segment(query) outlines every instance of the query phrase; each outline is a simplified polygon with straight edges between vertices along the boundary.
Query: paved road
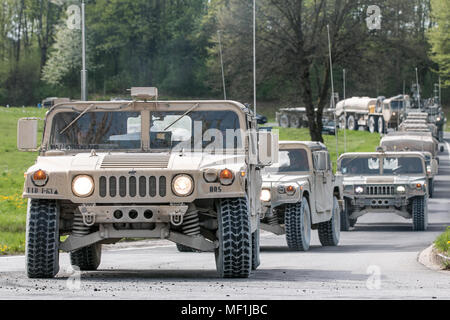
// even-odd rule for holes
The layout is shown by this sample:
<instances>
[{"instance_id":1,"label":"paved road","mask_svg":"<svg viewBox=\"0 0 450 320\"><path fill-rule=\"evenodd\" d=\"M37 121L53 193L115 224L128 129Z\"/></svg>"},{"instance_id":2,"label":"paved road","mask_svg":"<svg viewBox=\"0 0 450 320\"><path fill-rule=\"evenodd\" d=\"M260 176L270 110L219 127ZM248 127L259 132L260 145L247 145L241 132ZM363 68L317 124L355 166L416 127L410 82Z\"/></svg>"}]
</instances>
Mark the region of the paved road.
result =
<instances>
[{"instance_id":1,"label":"paved road","mask_svg":"<svg viewBox=\"0 0 450 320\"><path fill-rule=\"evenodd\" d=\"M0 258L0 299L84 299L88 298L165 299L323 299L343 298L360 299L366 298L385 299L450 299L450 272L434 271L428 269L417 261L419 252L428 246L450 223L450 157L447 151L441 155L441 168L435 187L435 198L429 201L430 224L427 232L411 232L411 221L392 215L367 215L361 218L353 231L342 233L340 246L335 248L324 248L319 245L318 236L314 233L311 250L305 253L294 253L287 250L284 237L267 234L262 235L262 266L247 280L223 280L216 277L214 258L212 253L177 253L175 246L165 241L159 241L145 247L104 250L100 271L83 273L79 277L70 271L68 255L64 253L61 258L61 271L55 280L30 280L25 277L23 256Z\"/></svg>"}]
</instances>

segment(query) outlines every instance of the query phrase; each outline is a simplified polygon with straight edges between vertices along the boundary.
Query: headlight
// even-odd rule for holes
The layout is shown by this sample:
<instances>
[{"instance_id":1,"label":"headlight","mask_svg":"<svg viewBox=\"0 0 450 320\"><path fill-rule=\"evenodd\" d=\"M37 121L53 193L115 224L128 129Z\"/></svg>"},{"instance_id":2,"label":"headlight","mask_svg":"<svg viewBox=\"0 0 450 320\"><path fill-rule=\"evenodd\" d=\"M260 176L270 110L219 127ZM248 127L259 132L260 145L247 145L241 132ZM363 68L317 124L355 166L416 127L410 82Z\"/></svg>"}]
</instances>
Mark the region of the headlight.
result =
<instances>
[{"instance_id":1,"label":"headlight","mask_svg":"<svg viewBox=\"0 0 450 320\"><path fill-rule=\"evenodd\" d=\"M221 171L219 175L219 179L222 185L223 185L227 186L232 184L234 179L234 176L232 171L228 169L225 169Z\"/></svg>"},{"instance_id":2,"label":"headlight","mask_svg":"<svg viewBox=\"0 0 450 320\"><path fill-rule=\"evenodd\" d=\"M194 184L193 185L193 180L190 176L186 175L179 175L175 177L174 178L172 182L172 189L174 193L178 196L184 197L188 196L193 192L193 188Z\"/></svg>"},{"instance_id":3,"label":"headlight","mask_svg":"<svg viewBox=\"0 0 450 320\"><path fill-rule=\"evenodd\" d=\"M91 195L93 193L94 189L94 183L93 178L87 175L79 175L74 178L72 182L72 190L74 194L78 197L87 197Z\"/></svg>"},{"instance_id":4,"label":"headlight","mask_svg":"<svg viewBox=\"0 0 450 320\"><path fill-rule=\"evenodd\" d=\"M264 202L269 202L271 199L271 191L267 189L262 189L260 196L260 200Z\"/></svg>"},{"instance_id":5,"label":"headlight","mask_svg":"<svg viewBox=\"0 0 450 320\"><path fill-rule=\"evenodd\" d=\"M355 188L355 193L360 194L362 194L364 191L363 187L359 187L361 186Z\"/></svg>"},{"instance_id":6,"label":"headlight","mask_svg":"<svg viewBox=\"0 0 450 320\"><path fill-rule=\"evenodd\" d=\"M295 194L296 189L295 188L294 186L289 186L287 187L286 188L286 192L288 195L292 195Z\"/></svg>"},{"instance_id":7,"label":"headlight","mask_svg":"<svg viewBox=\"0 0 450 320\"><path fill-rule=\"evenodd\" d=\"M48 176L46 172L40 169L32 174L31 179L34 185L38 187L41 187L46 185L48 181Z\"/></svg>"},{"instance_id":8,"label":"headlight","mask_svg":"<svg viewBox=\"0 0 450 320\"><path fill-rule=\"evenodd\" d=\"M400 193L405 193L406 191L405 187L403 186L398 186L397 188L397 192Z\"/></svg>"}]
</instances>

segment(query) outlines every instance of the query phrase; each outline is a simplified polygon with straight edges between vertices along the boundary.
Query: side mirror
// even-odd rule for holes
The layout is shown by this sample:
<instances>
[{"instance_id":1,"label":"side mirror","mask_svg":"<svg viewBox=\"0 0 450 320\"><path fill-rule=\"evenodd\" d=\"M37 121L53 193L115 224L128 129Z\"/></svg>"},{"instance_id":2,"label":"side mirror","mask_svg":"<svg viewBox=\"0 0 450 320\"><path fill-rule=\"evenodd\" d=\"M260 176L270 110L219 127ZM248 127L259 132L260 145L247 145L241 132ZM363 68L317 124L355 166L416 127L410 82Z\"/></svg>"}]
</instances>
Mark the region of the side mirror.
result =
<instances>
[{"instance_id":1,"label":"side mirror","mask_svg":"<svg viewBox=\"0 0 450 320\"><path fill-rule=\"evenodd\" d=\"M37 147L38 120L37 118L23 118L18 120L17 133L17 146L20 151L36 151Z\"/></svg>"},{"instance_id":2,"label":"side mirror","mask_svg":"<svg viewBox=\"0 0 450 320\"><path fill-rule=\"evenodd\" d=\"M315 153L314 154L315 162L315 166L317 171L327 171L328 169L328 153L325 151L320 151Z\"/></svg>"},{"instance_id":3,"label":"side mirror","mask_svg":"<svg viewBox=\"0 0 450 320\"><path fill-rule=\"evenodd\" d=\"M263 166L269 166L274 163L278 163L279 142L278 133L263 130L258 132L258 163Z\"/></svg>"}]
</instances>

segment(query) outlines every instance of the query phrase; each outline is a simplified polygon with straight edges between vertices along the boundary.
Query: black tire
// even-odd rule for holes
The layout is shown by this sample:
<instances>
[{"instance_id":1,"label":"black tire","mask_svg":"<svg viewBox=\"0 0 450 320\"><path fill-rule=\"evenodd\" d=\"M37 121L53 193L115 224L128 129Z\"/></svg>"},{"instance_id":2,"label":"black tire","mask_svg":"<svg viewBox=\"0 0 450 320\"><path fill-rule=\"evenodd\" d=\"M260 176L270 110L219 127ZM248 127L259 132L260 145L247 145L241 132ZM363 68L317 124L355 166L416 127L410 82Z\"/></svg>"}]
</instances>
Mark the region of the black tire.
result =
<instances>
[{"instance_id":1,"label":"black tire","mask_svg":"<svg viewBox=\"0 0 450 320\"><path fill-rule=\"evenodd\" d=\"M347 119L347 127L350 131L351 130L357 131L358 129L358 124L354 116L353 115L349 115Z\"/></svg>"},{"instance_id":2,"label":"black tire","mask_svg":"<svg viewBox=\"0 0 450 320\"><path fill-rule=\"evenodd\" d=\"M224 199L220 200L218 210L218 234L219 246L215 251L216 267L220 277L225 278L246 278L250 275L252 267L252 239L249 207L247 199L243 198L237 198L235 199Z\"/></svg>"},{"instance_id":3,"label":"black tire","mask_svg":"<svg viewBox=\"0 0 450 320\"><path fill-rule=\"evenodd\" d=\"M288 115L284 114L282 114L279 119L279 123L280 127L284 128L288 128L289 126L289 119Z\"/></svg>"},{"instance_id":4,"label":"black tire","mask_svg":"<svg viewBox=\"0 0 450 320\"><path fill-rule=\"evenodd\" d=\"M340 238L340 215L338 201L336 197L334 197L333 202L333 211L332 216L330 220L325 222L319 223L318 227L319 239L323 247L324 246L337 246L339 242Z\"/></svg>"},{"instance_id":5,"label":"black tire","mask_svg":"<svg viewBox=\"0 0 450 320\"><path fill-rule=\"evenodd\" d=\"M413 229L415 231L424 231L427 229L428 223L428 217L427 202L425 196L420 196L422 197L417 197L413 199L412 206Z\"/></svg>"},{"instance_id":6,"label":"black tire","mask_svg":"<svg viewBox=\"0 0 450 320\"><path fill-rule=\"evenodd\" d=\"M374 116L370 116L368 120L368 129L370 133L375 133L377 130L377 123L375 122L375 118Z\"/></svg>"},{"instance_id":7,"label":"black tire","mask_svg":"<svg viewBox=\"0 0 450 320\"><path fill-rule=\"evenodd\" d=\"M347 128L347 125L345 115L341 115L339 118L339 129L343 130Z\"/></svg>"},{"instance_id":8,"label":"black tire","mask_svg":"<svg viewBox=\"0 0 450 320\"><path fill-rule=\"evenodd\" d=\"M187 246L180 244L176 244L177 250L180 252L187 253L198 252L196 253L201 252L199 250L191 248Z\"/></svg>"},{"instance_id":9,"label":"black tire","mask_svg":"<svg viewBox=\"0 0 450 320\"><path fill-rule=\"evenodd\" d=\"M289 123L289 127L294 128L299 128L301 124L300 118L296 116L292 115L290 118Z\"/></svg>"},{"instance_id":10,"label":"black tire","mask_svg":"<svg viewBox=\"0 0 450 320\"><path fill-rule=\"evenodd\" d=\"M53 200L37 200L33 199L28 201L26 236L26 264L27 276L30 278L54 278L59 271L59 206L57 202Z\"/></svg>"},{"instance_id":11,"label":"black tire","mask_svg":"<svg viewBox=\"0 0 450 320\"><path fill-rule=\"evenodd\" d=\"M357 218L353 219L349 219L349 221L350 227L354 227L355 226L357 222Z\"/></svg>"},{"instance_id":12,"label":"black tire","mask_svg":"<svg viewBox=\"0 0 450 320\"><path fill-rule=\"evenodd\" d=\"M259 267L260 263L260 235L259 222L258 224L258 228L252 235L252 270L256 270Z\"/></svg>"},{"instance_id":13,"label":"black tire","mask_svg":"<svg viewBox=\"0 0 450 320\"><path fill-rule=\"evenodd\" d=\"M74 251L70 253L70 258L72 266L77 266L82 271L96 271L101 262L102 245L98 243Z\"/></svg>"},{"instance_id":14,"label":"black tire","mask_svg":"<svg viewBox=\"0 0 450 320\"><path fill-rule=\"evenodd\" d=\"M385 132L385 124L384 120L382 116L381 115L378 119L378 123L377 127L379 135L380 134L384 134Z\"/></svg>"},{"instance_id":15,"label":"black tire","mask_svg":"<svg viewBox=\"0 0 450 320\"><path fill-rule=\"evenodd\" d=\"M429 179L428 187L429 193L429 197L432 198L433 198L434 190L434 179Z\"/></svg>"},{"instance_id":16,"label":"black tire","mask_svg":"<svg viewBox=\"0 0 450 320\"><path fill-rule=\"evenodd\" d=\"M350 219L349 217L351 214L350 201L346 199L345 202L345 209L340 212L340 225L341 231L349 231L350 227L351 227L350 223Z\"/></svg>"},{"instance_id":17,"label":"black tire","mask_svg":"<svg viewBox=\"0 0 450 320\"><path fill-rule=\"evenodd\" d=\"M301 202L293 204L286 205L285 210L285 224L286 238L287 244L290 250L297 251L305 251L309 250L311 238L311 224L310 209L309 205L308 200L304 197Z\"/></svg>"}]
</instances>

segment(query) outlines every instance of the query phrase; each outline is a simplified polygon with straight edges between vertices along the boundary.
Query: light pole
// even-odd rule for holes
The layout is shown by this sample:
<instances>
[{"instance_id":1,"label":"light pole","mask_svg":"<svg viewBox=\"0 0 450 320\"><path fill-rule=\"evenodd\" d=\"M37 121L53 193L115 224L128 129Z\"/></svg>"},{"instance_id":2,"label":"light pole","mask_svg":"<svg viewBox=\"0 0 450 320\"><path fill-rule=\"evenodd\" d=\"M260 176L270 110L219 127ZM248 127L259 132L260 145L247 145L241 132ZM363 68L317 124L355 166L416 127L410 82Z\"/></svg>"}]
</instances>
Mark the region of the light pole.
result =
<instances>
[{"instance_id":1,"label":"light pole","mask_svg":"<svg viewBox=\"0 0 450 320\"><path fill-rule=\"evenodd\" d=\"M334 110L335 133L336 141L336 164L339 157L338 138L338 133L336 119L336 109L334 91L333 67L332 62L331 44L330 35L329 25L327 25L328 38L329 54L330 66L331 82L332 96L331 94L332 100L332 107Z\"/></svg>"},{"instance_id":2,"label":"light pole","mask_svg":"<svg viewBox=\"0 0 450 320\"><path fill-rule=\"evenodd\" d=\"M86 40L85 19L85 0L82 0L81 9L81 18L82 40L82 60L81 81L81 100L83 101L87 101L87 80L86 59Z\"/></svg>"},{"instance_id":3,"label":"light pole","mask_svg":"<svg viewBox=\"0 0 450 320\"><path fill-rule=\"evenodd\" d=\"M256 0L253 0L253 85L254 105L254 114L256 117L256 110L257 112L256 103Z\"/></svg>"},{"instance_id":4,"label":"light pole","mask_svg":"<svg viewBox=\"0 0 450 320\"><path fill-rule=\"evenodd\" d=\"M418 69L416 66L415 70L416 74L416 79L417 93L417 97L419 110L421 109L420 94L419 82L418 77Z\"/></svg>"},{"instance_id":5,"label":"light pole","mask_svg":"<svg viewBox=\"0 0 450 320\"><path fill-rule=\"evenodd\" d=\"M223 57L222 54L221 37L221 31L219 30L217 31L218 35L219 45L220 56L221 66L222 78L223 88L224 96L224 100L227 100L226 89L224 73Z\"/></svg>"}]
</instances>

